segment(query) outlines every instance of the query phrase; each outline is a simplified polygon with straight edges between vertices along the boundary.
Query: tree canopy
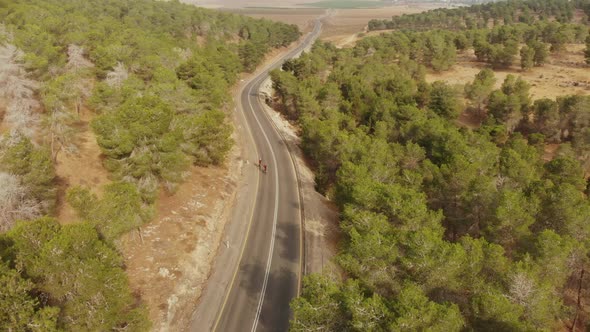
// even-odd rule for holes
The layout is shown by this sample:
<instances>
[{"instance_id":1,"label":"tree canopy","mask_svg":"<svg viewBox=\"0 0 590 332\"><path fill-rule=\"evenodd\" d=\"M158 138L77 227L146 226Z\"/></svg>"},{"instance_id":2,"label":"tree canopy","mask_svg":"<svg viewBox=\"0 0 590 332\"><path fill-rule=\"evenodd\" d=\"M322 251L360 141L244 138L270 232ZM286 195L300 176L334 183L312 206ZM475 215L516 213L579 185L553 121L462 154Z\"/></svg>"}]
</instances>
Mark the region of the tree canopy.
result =
<instances>
[{"instance_id":1,"label":"tree canopy","mask_svg":"<svg viewBox=\"0 0 590 332\"><path fill-rule=\"evenodd\" d=\"M579 329L588 324L586 310L575 303L587 289L584 272L588 270L589 206L586 185L587 164L588 96L576 96L531 100L529 82L518 76L508 75L498 90L494 88L496 80L493 69L483 69L462 89L439 82L427 83L424 78L425 66L432 66L428 51L428 34L467 36L471 33L422 29L405 30L364 38L353 49L337 49L329 43L316 42L311 51L271 73L276 101L284 113L298 122L302 129L302 148L311 160L318 189L337 203L341 212L340 227L344 235L335 260L343 270L343 279L314 274L305 279L301 297L291 302L294 313L290 328L295 331L410 330L462 331L467 330L547 330L571 328ZM485 32L481 43L498 44L499 48L481 56L512 57L514 41L509 25L499 25ZM484 122L471 130L455 120L468 108L476 109ZM546 143L562 144L557 156L546 157L544 149ZM532 42L527 48L543 48ZM463 105L461 91L469 102ZM535 64L534 54L526 60ZM463 39L454 45L463 47Z\"/></svg>"},{"instance_id":2,"label":"tree canopy","mask_svg":"<svg viewBox=\"0 0 590 332\"><path fill-rule=\"evenodd\" d=\"M232 129L227 116L230 106L230 88L237 80L241 72L254 70L270 49L286 46L300 37L297 26L195 7L175 1L133 0L16 0L0 2L0 97L8 103L2 116L10 133L0 138L0 292L0 331L147 331L150 327L141 299L130 291L121 257L116 247L121 235L139 227L153 217L155 201L161 188L172 194L191 166L222 165L232 145ZM67 202L76 210L79 219L62 226L54 219L57 204L66 204L56 190L66 191L67 184L56 177L55 164L65 154L76 154L84 141L79 132L86 126L82 113L91 118L90 125L102 153L102 159L113 181L100 190L79 186L67 188Z\"/></svg>"}]
</instances>

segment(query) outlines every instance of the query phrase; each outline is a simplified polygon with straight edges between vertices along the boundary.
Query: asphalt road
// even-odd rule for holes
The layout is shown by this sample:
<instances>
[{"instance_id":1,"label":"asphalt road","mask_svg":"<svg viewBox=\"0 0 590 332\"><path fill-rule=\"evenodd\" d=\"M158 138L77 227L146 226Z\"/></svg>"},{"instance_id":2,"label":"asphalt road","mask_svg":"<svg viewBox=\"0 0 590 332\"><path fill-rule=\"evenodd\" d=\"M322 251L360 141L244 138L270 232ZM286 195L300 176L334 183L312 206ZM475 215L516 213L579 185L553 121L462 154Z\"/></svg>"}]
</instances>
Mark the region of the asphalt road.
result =
<instances>
[{"instance_id":1,"label":"asphalt road","mask_svg":"<svg viewBox=\"0 0 590 332\"><path fill-rule=\"evenodd\" d=\"M321 23L318 18L313 30L300 45L253 79L243 88L240 98L243 113L241 118L251 135L256 153L268 167L266 174L259 169L258 180L252 192L256 197L249 215L242 215L241 220L248 226L242 228L246 243L240 249L238 266L231 280L222 291L223 286L217 285L217 290L210 291L210 297L223 296L220 309L207 308L201 311L211 314L197 312L190 327L191 331L206 331L210 330L222 332L245 331L287 331L290 315L289 303L298 294L302 267L301 206L295 169L287 146L277 132L263 108L263 101L259 94L260 85L268 76L268 72L282 65L283 61L297 55L314 41L321 31ZM211 324L205 323L205 316L211 316L216 313L214 320ZM199 306L208 306L203 301Z\"/></svg>"}]
</instances>

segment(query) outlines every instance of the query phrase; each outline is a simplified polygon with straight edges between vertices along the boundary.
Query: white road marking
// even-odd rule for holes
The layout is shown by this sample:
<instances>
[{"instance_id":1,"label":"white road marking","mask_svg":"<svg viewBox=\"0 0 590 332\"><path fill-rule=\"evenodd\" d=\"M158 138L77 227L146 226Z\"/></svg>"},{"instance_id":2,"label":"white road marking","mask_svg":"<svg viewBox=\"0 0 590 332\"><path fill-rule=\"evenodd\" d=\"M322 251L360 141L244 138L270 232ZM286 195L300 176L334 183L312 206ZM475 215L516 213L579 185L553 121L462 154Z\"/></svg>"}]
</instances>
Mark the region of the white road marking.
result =
<instances>
[{"instance_id":1,"label":"white road marking","mask_svg":"<svg viewBox=\"0 0 590 332\"><path fill-rule=\"evenodd\" d=\"M258 305L251 332L255 332L258 324L264 299L268 281L268 279L272 262L272 258L274 250L274 245L278 212L279 188L278 173L276 168L278 167L275 154L269 139L260 122L252 104L250 98L248 98L248 103L255 119L269 147L275 169L274 173L275 175L275 188L276 192L275 199L275 204L271 241L263 283ZM261 81L266 79L266 75L253 82L247 94L251 96L252 88ZM306 42L303 44L307 44L307 40Z\"/></svg>"},{"instance_id":2,"label":"white road marking","mask_svg":"<svg viewBox=\"0 0 590 332\"><path fill-rule=\"evenodd\" d=\"M276 185L275 206L272 235L268 261L260 297L254 322L251 331L254 332L257 327L266 290L272 259L274 248L274 244L276 229L276 224L278 212L278 200L279 190L278 173L275 168L275 180ZM248 239L248 234L243 244L241 253L229 288L227 292L217 319L213 327L213 331L216 331L224 311L225 305L231 291L240 265L242 260L242 256ZM262 130L263 134L271 151L273 162L276 168L277 166L276 157L266 133ZM313 35L318 33L322 26L321 21L319 25L310 35L303 44L307 44L310 38L314 39L318 37ZM252 87L257 85L253 83L266 79L266 75L250 81L252 84L247 94L250 95L252 91ZM262 129L262 127L260 122L254 111L250 98L247 98L253 114L258 125ZM268 69L262 71L261 75L278 63L283 61L289 57L285 57L279 59L269 66ZM248 131L250 134L250 138L254 139L247 121L247 120L242 112ZM305 48L297 52L296 55L300 54ZM255 150L258 150L256 145L254 141L254 146ZM249 233L250 227L248 227L247 233ZM238 111L236 107L234 111ZM250 224L252 219L251 217Z\"/></svg>"},{"instance_id":3,"label":"white road marking","mask_svg":"<svg viewBox=\"0 0 590 332\"><path fill-rule=\"evenodd\" d=\"M255 111L250 98L248 98L248 103L255 119L268 145L272 158L275 170L273 172L275 176L275 188L276 192L275 197L275 204L274 211L270 246L264 278L261 292L254 321L251 332L255 332L257 327L264 299L268 281L268 279L272 262L272 258L274 250L274 246L279 202L279 188L278 173L277 169L278 167L275 154L269 139L258 118ZM258 84L261 79L252 84L247 95L250 95L254 86ZM266 80L266 74L262 77Z\"/></svg>"}]
</instances>

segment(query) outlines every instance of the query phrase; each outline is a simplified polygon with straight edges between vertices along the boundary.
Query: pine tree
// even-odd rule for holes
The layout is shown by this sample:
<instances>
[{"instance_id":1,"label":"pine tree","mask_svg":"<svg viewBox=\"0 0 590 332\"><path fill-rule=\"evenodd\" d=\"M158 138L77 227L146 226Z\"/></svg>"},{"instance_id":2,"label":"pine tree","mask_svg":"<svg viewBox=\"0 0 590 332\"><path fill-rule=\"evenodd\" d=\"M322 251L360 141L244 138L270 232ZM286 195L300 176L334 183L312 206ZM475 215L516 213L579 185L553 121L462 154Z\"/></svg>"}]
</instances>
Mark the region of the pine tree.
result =
<instances>
[{"instance_id":1,"label":"pine tree","mask_svg":"<svg viewBox=\"0 0 590 332\"><path fill-rule=\"evenodd\" d=\"M527 46L523 46L520 51L521 61L521 67L523 71L527 71L531 69L533 67L534 63L534 59L535 53L534 49Z\"/></svg>"}]
</instances>

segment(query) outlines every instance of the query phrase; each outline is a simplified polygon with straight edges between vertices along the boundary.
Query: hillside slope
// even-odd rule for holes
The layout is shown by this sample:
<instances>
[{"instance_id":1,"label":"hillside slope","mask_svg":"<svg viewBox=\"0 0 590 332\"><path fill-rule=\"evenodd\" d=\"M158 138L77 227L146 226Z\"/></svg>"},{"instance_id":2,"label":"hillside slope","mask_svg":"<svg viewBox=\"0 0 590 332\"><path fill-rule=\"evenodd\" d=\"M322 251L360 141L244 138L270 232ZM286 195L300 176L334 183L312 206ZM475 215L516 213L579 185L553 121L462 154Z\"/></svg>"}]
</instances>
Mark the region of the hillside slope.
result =
<instances>
[{"instance_id":1,"label":"hillside slope","mask_svg":"<svg viewBox=\"0 0 590 332\"><path fill-rule=\"evenodd\" d=\"M301 35L295 26L202 9L178 3L146 0L113 1L51 0L0 1L0 81L2 85L3 137L0 141L0 232L0 288L12 290L0 302L0 330L105 330L120 329L145 331L150 324L141 295L130 290L120 254L120 237L152 220L159 195L173 195L195 166L223 165L230 149L232 128L226 116L230 108L230 88L241 72L253 70L270 49L288 45Z\"/></svg>"}]
</instances>

